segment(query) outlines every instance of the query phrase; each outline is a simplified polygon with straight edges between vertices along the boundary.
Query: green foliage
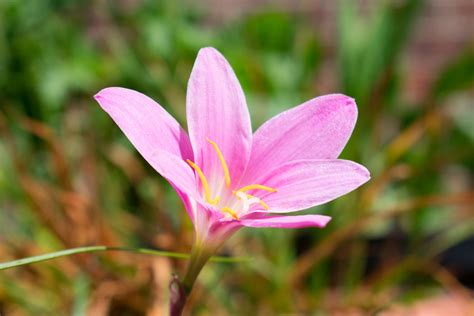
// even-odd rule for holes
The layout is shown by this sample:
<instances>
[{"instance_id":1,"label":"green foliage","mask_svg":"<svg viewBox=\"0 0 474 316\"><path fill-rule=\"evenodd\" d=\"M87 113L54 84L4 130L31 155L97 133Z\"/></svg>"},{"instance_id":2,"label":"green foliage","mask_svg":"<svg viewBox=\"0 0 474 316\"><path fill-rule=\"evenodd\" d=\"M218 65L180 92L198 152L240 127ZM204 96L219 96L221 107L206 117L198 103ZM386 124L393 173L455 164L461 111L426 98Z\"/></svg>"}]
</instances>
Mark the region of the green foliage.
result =
<instances>
[{"instance_id":1,"label":"green foliage","mask_svg":"<svg viewBox=\"0 0 474 316\"><path fill-rule=\"evenodd\" d=\"M444 70L442 71L433 87L433 91L432 93L434 97L439 98L444 97L454 92L474 87L474 47L468 47L468 49L464 52L450 64L446 66Z\"/></svg>"},{"instance_id":2,"label":"green foliage","mask_svg":"<svg viewBox=\"0 0 474 316\"><path fill-rule=\"evenodd\" d=\"M339 35L341 78L342 87L347 93L363 104L367 102L377 85L387 73L393 71L393 66L410 34L411 27L422 4L423 0L412 0L395 2L380 2L371 18L357 14L355 1L340 0L341 12L339 23Z\"/></svg>"}]
</instances>

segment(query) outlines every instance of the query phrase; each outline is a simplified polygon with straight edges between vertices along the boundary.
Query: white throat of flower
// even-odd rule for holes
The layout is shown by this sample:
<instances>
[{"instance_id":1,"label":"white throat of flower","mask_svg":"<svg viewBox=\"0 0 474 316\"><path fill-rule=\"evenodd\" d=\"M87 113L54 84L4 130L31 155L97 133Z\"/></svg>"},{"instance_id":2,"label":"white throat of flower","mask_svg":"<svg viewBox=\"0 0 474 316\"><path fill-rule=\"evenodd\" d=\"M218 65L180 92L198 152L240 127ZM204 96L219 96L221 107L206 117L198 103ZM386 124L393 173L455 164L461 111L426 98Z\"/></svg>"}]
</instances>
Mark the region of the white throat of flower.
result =
<instances>
[{"instance_id":1,"label":"white throat of flower","mask_svg":"<svg viewBox=\"0 0 474 316\"><path fill-rule=\"evenodd\" d=\"M270 192L270 193L278 191L273 188L259 184L251 184L243 187L237 190L231 190L231 180L228 167L224 157L217 144L208 138L207 140L213 147L218 157L221 164L225 183L225 189L222 184L218 190L219 194L212 198L210 186L206 177L200 167L190 160L186 160L189 165L194 169L200 180L202 186L204 198L206 202L214 206L222 212L228 214L232 218L239 221L239 216L243 215L249 212L252 205L258 204L265 210L269 209L268 205L261 199L247 192L257 190Z\"/></svg>"}]
</instances>

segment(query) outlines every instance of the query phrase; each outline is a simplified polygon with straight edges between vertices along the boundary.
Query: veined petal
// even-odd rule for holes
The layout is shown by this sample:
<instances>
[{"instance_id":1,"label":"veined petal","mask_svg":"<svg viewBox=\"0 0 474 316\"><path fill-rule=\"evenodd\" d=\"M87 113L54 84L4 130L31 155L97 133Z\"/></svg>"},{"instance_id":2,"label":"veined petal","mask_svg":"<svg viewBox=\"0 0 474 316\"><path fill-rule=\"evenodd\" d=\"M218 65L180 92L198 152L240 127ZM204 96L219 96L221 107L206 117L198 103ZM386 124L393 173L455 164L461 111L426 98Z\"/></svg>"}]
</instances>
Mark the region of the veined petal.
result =
<instances>
[{"instance_id":1,"label":"veined petal","mask_svg":"<svg viewBox=\"0 0 474 316\"><path fill-rule=\"evenodd\" d=\"M369 180L370 176L369 171L363 166L351 161L343 160L301 160L288 163L274 169L262 177L258 179L259 182L270 187L277 189L277 192L270 193L261 191L256 191L252 194L263 199L269 208L268 213L276 213L291 212L305 209L328 202L353 190Z\"/></svg>"},{"instance_id":2,"label":"veined petal","mask_svg":"<svg viewBox=\"0 0 474 316\"><path fill-rule=\"evenodd\" d=\"M196 220L195 208L193 202L194 204L194 200L191 199L190 196L182 191L176 186L168 180L173 188L174 189L181 200L185 208L185 209L193 224L195 224Z\"/></svg>"},{"instance_id":3,"label":"veined petal","mask_svg":"<svg viewBox=\"0 0 474 316\"><path fill-rule=\"evenodd\" d=\"M195 62L188 85L187 96L187 116L189 133L195 156L195 161L207 176L222 171L221 163L215 149L207 139L211 140L218 145L223 156L228 165L231 181L235 183L241 176L247 164L250 153L252 133L249 114L242 89L231 67L223 56L213 48L202 48L199 53Z\"/></svg>"},{"instance_id":4,"label":"veined petal","mask_svg":"<svg viewBox=\"0 0 474 316\"><path fill-rule=\"evenodd\" d=\"M156 150L149 161L150 165L161 175L168 180L174 189L175 189L182 200L194 224L197 225L201 214L194 214L197 212L206 213L208 218L212 213L212 221L216 221L223 216L221 212L214 210L215 206L210 204L205 200L200 192L198 181L199 181L191 167L179 157L162 150Z\"/></svg>"},{"instance_id":5,"label":"veined petal","mask_svg":"<svg viewBox=\"0 0 474 316\"><path fill-rule=\"evenodd\" d=\"M261 173L268 169L294 160L311 159L336 159L344 148L353 130L357 117L357 108L353 99L341 94L334 94L318 97L308 101L301 105L279 114L262 125L254 134L251 157L246 173L246 178L256 173Z\"/></svg>"},{"instance_id":6,"label":"veined petal","mask_svg":"<svg viewBox=\"0 0 474 316\"><path fill-rule=\"evenodd\" d=\"M191 220L195 225L196 221L196 213L195 201L201 199L198 191L198 187L196 183L194 173L190 167L179 157L163 150L156 150L150 157L148 161L153 168L162 176L166 179L175 190L182 201Z\"/></svg>"},{"instance_id":7,"label":"veined petal","mask_svg":"<svg viewBox=\"0 0 474 316\"><path fill-rule=\"evenodd\" d=\"M154 154L151 155L148 161L153 168L161 175L170 182L175 189L181 191L177 194L184 194L196 200L200 200L200 196L198 190L194 173L187 163L182 160L182 158L163 150L155 150Z\"/></svg>"},{"instance_id":8,"label":"veined petal","mask_svg":"<svg viewBox=\"0 0 474 316\"><path fill-rule=\"evenodd\" d=\"M124 88L113 87L104 89L95 95L95 98L100 105L112 118L143 157L150 163L151 156L158 150L164 150L183 159L193 159L192 148L188 137L186 133L172 116L157 103L150 98L136 91Z\"/></svg>"},{"instance_id":9,"label":"veined petal","mask_svg":"<svg viewBox=\"0 0 474 316\"><path fill-rule=\"evenodd\" d=\"M252 227L261 227L284 228L296 228L315 227L324 228L331 219L331 217L322 215L299 215L297 216L267 216L253 219L249 218L241 219L240 222L243 226Z\"/></svg>"}]
</instances>

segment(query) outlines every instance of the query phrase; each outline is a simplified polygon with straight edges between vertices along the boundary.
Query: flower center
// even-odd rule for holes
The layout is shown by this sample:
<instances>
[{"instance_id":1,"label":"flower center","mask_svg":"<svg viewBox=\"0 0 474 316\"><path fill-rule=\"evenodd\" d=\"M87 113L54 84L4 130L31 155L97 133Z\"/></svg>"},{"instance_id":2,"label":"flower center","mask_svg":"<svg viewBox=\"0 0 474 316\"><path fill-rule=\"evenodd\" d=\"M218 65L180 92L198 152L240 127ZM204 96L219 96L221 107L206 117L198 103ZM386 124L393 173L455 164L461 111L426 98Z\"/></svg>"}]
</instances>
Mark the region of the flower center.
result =
<instances>
[{"instance_id":1,"label":"flower center","mask_svg":"<svg viewBox=\"0 0 474 316\"><path fill-rule=\"evenodd\" d=\"M257 190L270 192L270 193L278 191L273 188L259 184L253 184L247 185L237 190L230 190L231 184L231 180L229 170L227 164L223 155L217 144L208 138L206 139L213 147L219 159L223 172L225 183L225 189L222 184L218 185L217 192L221 192L212 199L210 185L206 177L200 167L190 160L188 158L186 161L195 171L199 178L202 186L204 197L206 202L217 207L222 212L228 214L233 218L237 220L239 219L239 214L244 214L249 212L251 206L258 203L263 209L268 210L269 208L267 204L261 199L253 195L248 193L248 191ZM222 199L221 195L228 198Z\"/></svg>"}]
</instances>

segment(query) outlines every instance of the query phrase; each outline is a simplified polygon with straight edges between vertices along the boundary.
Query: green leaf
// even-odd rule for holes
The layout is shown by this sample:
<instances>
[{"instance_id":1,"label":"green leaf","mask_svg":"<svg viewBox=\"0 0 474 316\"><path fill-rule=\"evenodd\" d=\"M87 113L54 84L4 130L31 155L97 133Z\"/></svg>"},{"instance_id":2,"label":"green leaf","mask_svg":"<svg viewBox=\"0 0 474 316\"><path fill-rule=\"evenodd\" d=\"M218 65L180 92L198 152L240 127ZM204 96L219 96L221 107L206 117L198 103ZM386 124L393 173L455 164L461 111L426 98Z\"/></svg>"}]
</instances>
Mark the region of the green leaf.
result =
<instances>
[{"instance_id":1,"label":"green leaf","mask_svg":"<svg viewBox=\"0 0 474 316\"><path fill-rule=\"evenodd\" d=\"M131 252L148 255L168 257L178 259L187 259L191 256L185 253L181 253L157 250L141 248L110 247L110 246L91 246L87 247L82 247L69 249L46 254L24 258L8 262L0 263L0 270L4 270L12 268L31 264L50 260L58 258L82 253L106 251L116 251ZM211 257L210 261L214 262L227 263L244 262L249 260L248 258L236 257Z\"/></svg>"}]
</instances>

